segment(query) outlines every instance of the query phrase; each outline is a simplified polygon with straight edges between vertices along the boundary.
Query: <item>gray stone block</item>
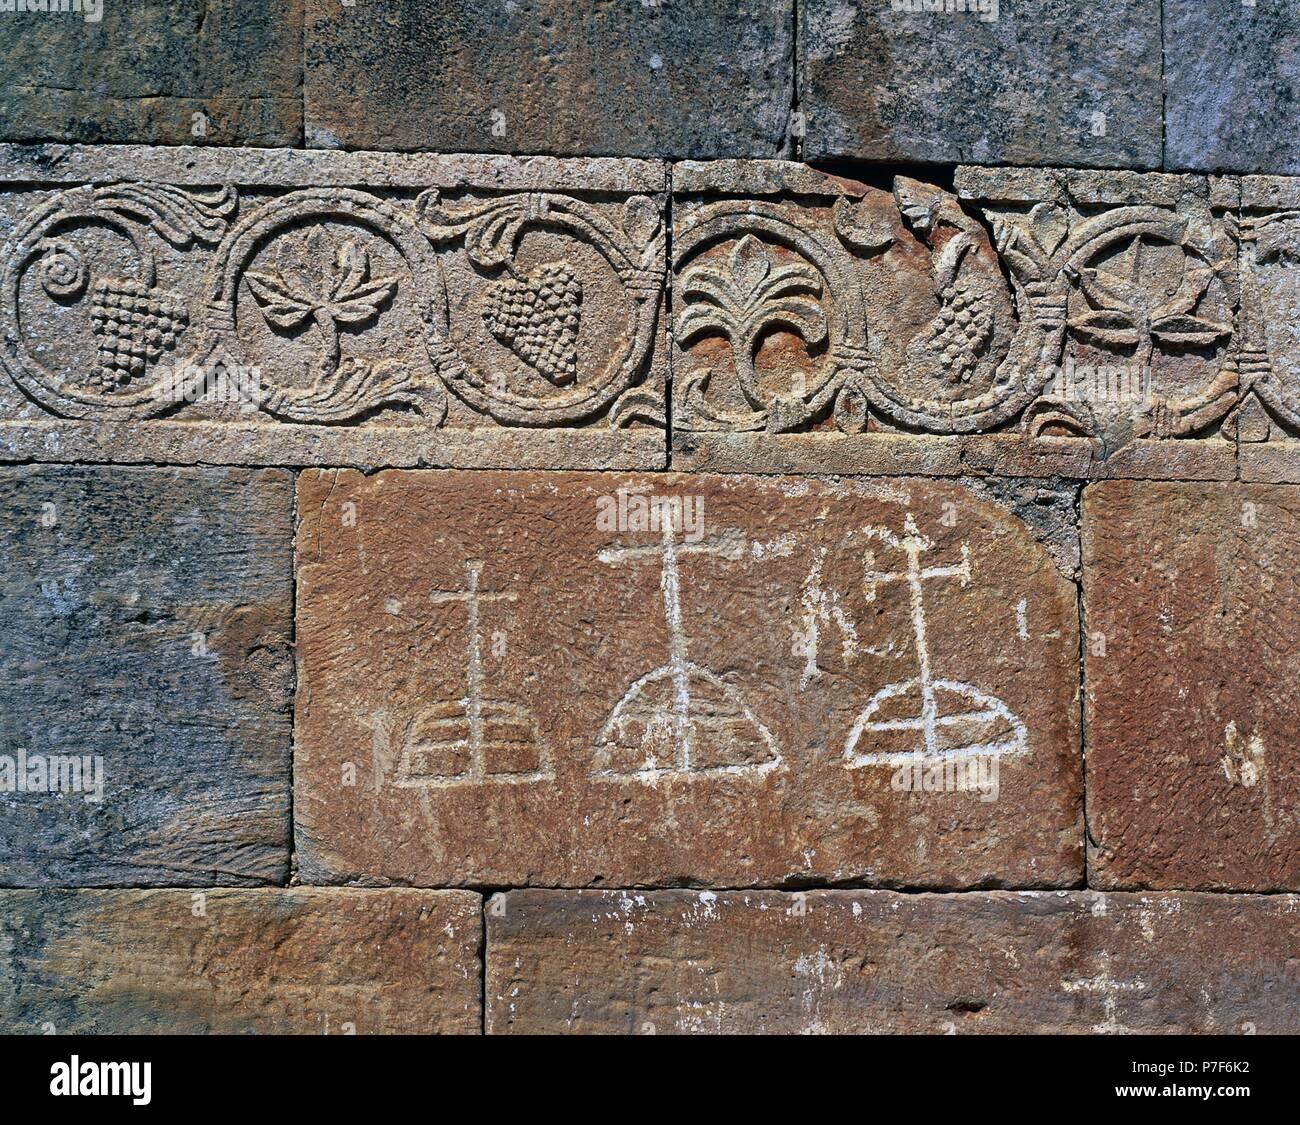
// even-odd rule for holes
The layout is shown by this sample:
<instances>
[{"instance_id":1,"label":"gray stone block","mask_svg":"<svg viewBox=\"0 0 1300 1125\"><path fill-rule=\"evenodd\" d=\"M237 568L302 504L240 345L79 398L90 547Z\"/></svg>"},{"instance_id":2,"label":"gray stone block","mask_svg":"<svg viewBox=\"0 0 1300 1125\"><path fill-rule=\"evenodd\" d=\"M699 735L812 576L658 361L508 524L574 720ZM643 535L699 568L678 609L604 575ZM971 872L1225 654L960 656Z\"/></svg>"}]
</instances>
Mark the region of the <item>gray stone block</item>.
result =
<instances>
[{"instance_id":1,"label":"gray stone block","mask_svg":"<svg viewBox=\"0 0 1300 1125\"><path fill-rule=\"evenodd\" d=\"M0 711L0 886L243 885L286 881L288 872L291 718L292 481L287 473L234 470L174 470L59 466L0 469L0 561L5 577L0 606L0 673L6 703Z\"/></svg>"},{"instance_id":2,"label":"gray stone block","mask_svg":"<svg viewBox=\"0 0 1300 1125\"><path fill-rule=\"evenodd\" d=\"M0 49L0 139L169 144L296 145L302 140L302 0L170 0L163 4L100 0L77 12L12 11L0 14L5 37Z\"/></svg>"},{"instance_id":3,"label":"gray stone block","mask_svg":"<svg viewBox=\"0 0 1300 1125\"><path fill-rule=\"evenodd\" d=\"M1052 164L1155 168L1161 166L1161 93L1160 0L1108 0L1072 5L1053 0L1021 0L1014 4L968 0L962 5L979 11L929 11L932 0L808 0L801 5L801 105L806 118L805 156L936 162Z\"/></svg>"},{"instance_id":4,"label":"gray stone block","mask_svg":"<svg viewBox=\"0 0 1300 1125\"><path fill-rule=\"evenodd\" d=\"M595 5L564 0L398 0L342 6L335 0L309 0L306 36L306 139L309 146L412 150L676 156L780 155L785 141L793 83L792 0L623 0Z\"/></svg>"},{"instance_id":5,"label":"gray stone block","mask_svg":"<svg viewBox=\"0 0 1300 1125\"><path fill-rule=\"evenodd\" d=\"M1166 166L1173 169L1300 173L1300 8L1288 0L1164 0L1166 99Z\"/></svg>"}]
</instances>

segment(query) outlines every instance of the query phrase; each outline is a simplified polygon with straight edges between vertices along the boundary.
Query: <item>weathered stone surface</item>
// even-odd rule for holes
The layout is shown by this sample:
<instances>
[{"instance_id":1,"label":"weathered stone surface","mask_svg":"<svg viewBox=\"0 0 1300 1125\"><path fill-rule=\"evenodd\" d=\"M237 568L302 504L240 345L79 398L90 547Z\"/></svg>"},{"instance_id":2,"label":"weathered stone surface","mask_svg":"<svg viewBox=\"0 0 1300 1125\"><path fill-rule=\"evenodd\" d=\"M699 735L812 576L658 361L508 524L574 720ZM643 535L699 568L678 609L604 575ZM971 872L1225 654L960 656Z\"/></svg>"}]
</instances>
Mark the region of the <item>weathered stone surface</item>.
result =
<instances>
[{"instance_id":1,"label":"weathered stone surface","mask_svg":"<svg viewBox=\"0 0 1300 1125\"><path fill-rule=\"evenodd\" d=\"M1274 176L1245 176L1240 178L1240 306L1238 315L1240 344L1238 363L1247 391L1232 419L1239 446L1242 479L1270 481L1300 480L1300 296L1300 179Z\"/></svg>"},{"instance_id":2,"label":"weathered stone surface","mask_svg":"<svg viewBox=\"0 0 1300 1125\"><path fill-rule=\"evenodd\" d=\"M310 472L299 478L296 796L297 858L306 881L391 881L438 885L763 885L852 880L879 885L1071 885L1082 877L1077 615L1073 562L1073 492L1040 486L1003 490L904 480L847 482L669 475ZM683 518L645 518L674 497Z\"/></svg>"},{"instance_id":3,"label":"weathered stone surface","mask_svg":"<svg viewBox=\"0 0 1300 1125\"><path fill-rule=\"evenodd\" d=\"M801 106L806 117L805 159L839 156L908 161L1092 165L1155 168L1161 164L1161 0L1106 0L1085 4L1064 4L1049 0L967 0L962 11L928 11L929 0L808 0L799 6L802 30Z\"/></svg>"},{"instance_id":4,"label":"weathered stone surface","mask_svg":"<svg viewBox=\"0 0 1300 1125\"><path fill-rule=\"evenodd\" d=\"M729 155L780 156L785 150L794 72L792 0L627 0L595 5L556 0L523 0L505 6L493 0L403 0L342 6L334 0L308 0L306 43L306 136L313 147L364 147L407 150L581 153L693 157Z\"/></svg>"},{"instance_id":5,"label":"weathered stone surface","mask_svg":"<svg viewBox=\"0 0 1300 1125\"><path fill-rule=\"evenodd\" d=\"M292 889L237 891L0 891L0 1033L268 1034L475 1033L480 1029L480 897L466 891Z\"/></svg>"},{"instance_id":6,"label":"weathered stone surface","mask_svg":"<svg viewBox=\"0 0 1300 1125\"><path fill-rule=\"evenodd\" d=\"M1293 561L1300 546L1300 490L1286 486L1110 483L1088 487L1084 494L1084 574L1090 882L1101 887L1267 890L1300 888L1300 826L1294 812L1300 793L1300 754L1296 744L1293 711L1300 678L1295 655L1300 643L1300 590Z\"/></svg>"},{"instance_id":7,"label":"weathered stone surface","mask_svg":"<svg viewBox=\"0 0 1300 1125\"><path fill-rule=\"evenodd\" d=\"M0 885L242 885L288 879L292 668L292 479L281 472L115 469L63 466L0 469L0 562L6 587L0 602L0 680L5 686L0 718Z\"/></svg>"},{"instance_id":8,"label":"weathered stone surface","mask_svg":"<svg viewBox=\"0 0 1300 1125\"><path fill-rule=\"evenodd\" d=\"M360 154L10 146L0 152L0 210L4 381L0 388L0 459L216 462L254 464L457 465L467 467L659 467L665 463L664 164L634 160L564 161L544 158L388 156Z\"/></svg>"},{"instance_id":9,"label":"weathered stone surface","mask_svg":"<svg viewBox=\"0 0 1300 1125\"><path fill-rule=\"evenodd\" d=\"M1231 479L1236 475L1236 424L1255 369L1239 360L1234 331L1238 270L1234 223L1240 188L1237 179L1137 173L962 167L952 192L899 175L891 192L790 164L730 161L688 165L674 181L673 467L735 471L886 471L946 475L974 472L1102 478L1138 476Z\"/></svg>"},{"instance_id":10,"label":"weathered stone surface","mask_svg":"<svg viewBox=\"0 0 1300 1125\"><path fill-rule=\"evenodd\" d=\"M178 0L157 4L90 0L77 12L11 11L0 14L5 42L0 51L0 137L7 140L185 144L193 142L222 145L293 145L302 143L302 0Z\"/></svg>"},{"instance_id":11,"label":"weathered stone surface","mask_svg":"<svg viewBox=\"0 0 1300 1125\"><path fill-rule=\"evenodd\" d=\"M748 892L551 892L522 890L491 899L487 911L486 1020L489 1033L760 1033L1107 1033L1126 1032L1295 1033L1300 1027L1300 984L1294 970L1294 952L1300 937L1300 904L1294 896L1149 895L1043 892L900 895L883 891Z\"/></svg>"},{"instance_id":12,"label":"weathered stone surface","mask_svg":"<svg viewBox=\"0 0 1300 1125\"><path fill-rule=\"evenodd\" d=\"M1166 166L1180 169L1300 172L1300 135L1294 122L1300 95L1300 15L1294 5L1273 0L1164 0Z\"/></svg>"}]
</instances>

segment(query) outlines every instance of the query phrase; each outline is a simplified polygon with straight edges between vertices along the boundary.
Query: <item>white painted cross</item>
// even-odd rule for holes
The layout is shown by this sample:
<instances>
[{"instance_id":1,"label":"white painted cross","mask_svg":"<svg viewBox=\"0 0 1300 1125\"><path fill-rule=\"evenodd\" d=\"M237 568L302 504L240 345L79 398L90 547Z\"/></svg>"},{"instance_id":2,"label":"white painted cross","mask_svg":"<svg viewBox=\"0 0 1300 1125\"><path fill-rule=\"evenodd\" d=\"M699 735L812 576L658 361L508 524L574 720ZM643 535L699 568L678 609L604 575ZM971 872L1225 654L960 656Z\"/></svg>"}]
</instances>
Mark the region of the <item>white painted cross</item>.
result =
<instances>
[{"instance_id":1,"label":"white painted cross","mask_svg":"<svg viewBox=\"0 0 1300 1125\"><path fill-rule=\"evenodd\" d=\"M604 548L597 553L597 559L606 564L633 562L652 557L660 560L663 603L669 638L669 668L673 686L673 729L675 753L674 769L685 771L690 770L690 667L687 657L687 640L682 622L678 555L695 554L715 555L734 561L743 555L743 541L738 533L726 533L695 543L684 542L679 545L676 540L677 523L664 512L661 521L661 542L653 546Z\"/></svg>"},{"instance_id":2,"label":"white painted cross","mask_svg":"<svg viewBox=\"0 0 1300 1125\"><path fill-rule=\"evenodd\" d=\"M1110 956L1108 951L1101 951L1102 970L1092 977L1074 981L1063 981L1061 986L1065 992L1093 992L1103 995L1103 1010L1105 1018L1102 1024L1094 1025L1094 1031L1104 1034L1129 1033L1131 1029L1117 1022L1118 997L1121 993L1144 991L1148 986L1140 979L1126 982L1116 981L1111 974Z\"/></svg>"},{"instance_id":3,"label":"white painted cross","mask_svg":"<svg viewBox=\"0 0 1300 1125\"><path fill-rule=\"evenodd\" d=\"M434 604L463 602L466 606L468 639L467 648L467 693L465 705L470 735L468 745L471 758L471 772L478 775L483 771L482 671L479 613L481 601L514 601L518 595L509 592L480 590L479 583L483 562L477 559L466 559L467 584L464 589L452 591L434 590L429 597Z\"/></svg>"},{"instance_id":4,"label":"white painted cross","mask_svg":"<svg viewBox=\"0 0 1300 1125\"><path fill-rule=\"evenodd\" d=\"M933 754L937 751L937 701L929 657L923 599L923 582L943 578L958 578L964 588L971 583L971 570L968 544L961 545L962 563L954 566L921 567L920 556L934 546L933 541L921 534L913 516L910 511L904 519L904 536L900 538L885 528L867 528L866 534L904 552L907 558L907 570L900 572L882 572L874 570L875 560L871 552L866 553L864 561L864 582L867 602L873 602L881 585L903 581L908 583L916 652L919 666L919 684L922 700L921 726L926 753Z\"/></svg>"},{"instance_id":5,"label":"white painted cross","mask_svg":"<svg viewBox=\"0 0 1300 1125\"><path fill-rule=\"evenodd\" d=\"M934 678L930 657L923 597L925 581L957 578L965 588L972 580L969 546L962 543L960 565L922 567L921 555L933 548L933 542L920 533L912 513L906 514L902 537L883 527L864 527L863 534L905 554L907 569L889 572L878 571L873 553L864 553L864 581L866 601L874 601L881 586L893 583L908 584L918 678L885 685L872 697L853 725L846 743L844 757L849 769L878 765L897 767L917 761L964 760L1022 754L1027 748L1027 729L1002 700L966 682ZM912 731L921 732L921 745L900 750L858 748L864 737ZM896 717L899 702L915 692L920 692L919 714ZM952 730L956 737L947 739L956 745L940 745L940 732ZM940 705L941 692L945 700L957 701L958 709Z\"/></svg>"}]
</instances>

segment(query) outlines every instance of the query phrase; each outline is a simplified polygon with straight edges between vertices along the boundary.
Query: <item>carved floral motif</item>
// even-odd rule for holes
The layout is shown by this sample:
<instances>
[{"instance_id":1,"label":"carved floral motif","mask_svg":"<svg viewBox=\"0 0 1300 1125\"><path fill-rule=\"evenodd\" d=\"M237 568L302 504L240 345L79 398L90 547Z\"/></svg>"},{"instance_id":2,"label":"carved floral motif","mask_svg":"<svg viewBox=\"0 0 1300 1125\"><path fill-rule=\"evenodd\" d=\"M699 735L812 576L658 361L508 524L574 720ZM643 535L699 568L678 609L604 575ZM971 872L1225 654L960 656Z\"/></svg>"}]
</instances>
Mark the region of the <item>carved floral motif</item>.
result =
<instances>
[{"instance_id":1,"label":"carved floral motif","mask_svg":"<svg viewBox=\"0 0 1300 1125\"><path fill-rule=\"evenodd\" d=\"M664 424L664 404L653 388L638 386L648 374L662 293L663 229L658 205L645 196L630 196L613 223L610 208L560 194L530 193L444 200L434 190L404 202L349 188L310 188L242 201L233 186L202 191L152 183L65 190L44 202L19 226L3 264L4 368L23 392L53 414L82 418L144 418L184 412L215 373L239 365L260 373L253 407L271 418L305 424L357 423L383 410L417 411L426 426L443 424L450 390L471 411L506 425L576 425L604 414L611 425ZM514 384L503 378L504 364L465 328L473 320L524 372ZM469 292L475 308L450 307L446 276L457 269L458 302ZM557 250L533 266L534 237Z\"/></svg>"}]
</instances>

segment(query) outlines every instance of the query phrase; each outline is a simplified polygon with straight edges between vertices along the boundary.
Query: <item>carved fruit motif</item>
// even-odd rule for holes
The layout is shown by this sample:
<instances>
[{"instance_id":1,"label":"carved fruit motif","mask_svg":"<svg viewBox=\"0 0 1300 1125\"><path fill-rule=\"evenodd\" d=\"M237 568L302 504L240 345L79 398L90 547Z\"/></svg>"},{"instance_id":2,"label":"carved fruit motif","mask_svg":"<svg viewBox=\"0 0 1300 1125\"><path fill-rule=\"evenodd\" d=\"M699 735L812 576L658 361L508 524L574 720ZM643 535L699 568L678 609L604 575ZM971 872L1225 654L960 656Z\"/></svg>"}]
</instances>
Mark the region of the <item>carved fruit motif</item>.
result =
<instances>
[{"instance_id":1,"label":"carved fruit motif","mask_svg":"<svg viewBox=\"0 0 1300 1125\"><path fill-rule=\"evenodd\" d=\"M577 375L577 342L582 294L581 282L569 264L562 259L539 266L525 278L509 277L494 282L488 289L484 319L493 336L554 385L560 386L575 382Z\"/></svg>"},{"instance_id":2,"label":"carved fruit motif","mask_svg":"<svg viewBox=\"0 0 1300 1125\"><path fill-rule=\"evenodd\" d=\"M91 320L97 344L98 364L94 376L105 390L112 390L142 376L147 368L175 346L178 338L188 325L188 313L183 300L161 289L147 289L140 281L111 279L97 281L94 287Z\"/></svg>"}]
</instances>

